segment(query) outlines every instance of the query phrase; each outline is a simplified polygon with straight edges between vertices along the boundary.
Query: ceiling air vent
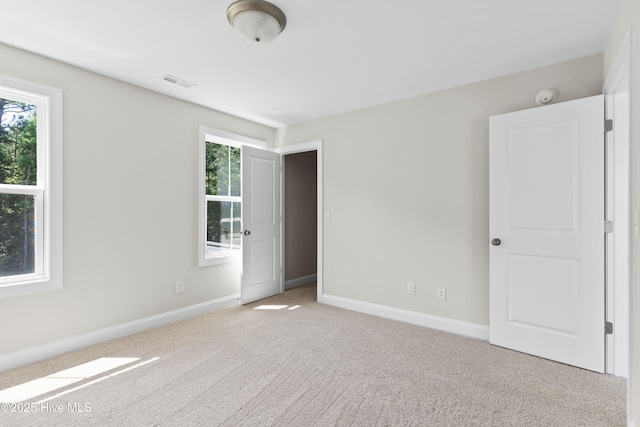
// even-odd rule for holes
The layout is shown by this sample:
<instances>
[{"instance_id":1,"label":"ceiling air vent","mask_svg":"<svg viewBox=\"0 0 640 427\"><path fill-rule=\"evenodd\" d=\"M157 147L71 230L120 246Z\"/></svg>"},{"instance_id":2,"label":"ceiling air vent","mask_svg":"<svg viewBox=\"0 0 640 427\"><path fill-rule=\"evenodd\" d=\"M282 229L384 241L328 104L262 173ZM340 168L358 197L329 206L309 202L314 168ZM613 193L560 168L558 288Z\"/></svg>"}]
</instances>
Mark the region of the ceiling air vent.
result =
<instances>
[{"instance_id":1,"label":"ceiling air vent","mask_svg":"<svg viewBox=\"0 0 640 427\"><path fill-rule=\"evenodd\" d=\"M171 83L186 88L190 88L197 85L181 79L171 75L167 74L161 78L166 81Z\"/></svg>"}]
</instances>

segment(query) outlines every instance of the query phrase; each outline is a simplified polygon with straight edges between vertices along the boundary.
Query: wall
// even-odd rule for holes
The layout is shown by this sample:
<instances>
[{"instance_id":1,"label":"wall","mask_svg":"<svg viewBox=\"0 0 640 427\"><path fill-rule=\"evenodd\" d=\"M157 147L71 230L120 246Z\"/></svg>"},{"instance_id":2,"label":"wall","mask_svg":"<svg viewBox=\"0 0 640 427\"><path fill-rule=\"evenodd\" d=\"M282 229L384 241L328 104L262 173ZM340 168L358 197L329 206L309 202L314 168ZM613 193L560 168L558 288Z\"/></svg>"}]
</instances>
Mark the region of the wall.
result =
<instances>
[{"instance_id":1,"label":"wall","mask_svg":"<svg viewBox=\"0 0 640 427\"><path fill-rule=\"evenodd\" d=\"M238 293L240 288L238 264L197 268L197 250L198 126L203 125L262 139L272 139L272 129L149 91L0 44L0 74L11 76L62 89L64 101L64 286L62 290L0 299L0 357L5 354ZM176 295L174 283L184 279L186 292Z\"/></svg>"},{"instance_id":2,"label":"wall","mask_svg":"<svg viewBox=\"0 0 640 427\"><path fill-rule=\"evenodd\" d=\"M602 86L602 54L563 63L297 125L278 131L276 147L323 139L324 161L324 211L331 211L331 222L325 223L324 238L324 294L482 325L489 325L488 257L488 118L492 115L535 107L534 95L542 88L554 88L562 101L599 94ZM447 287L447 302L435 300L436 286ZM416 282L416 296L406 294L406 282Z\"/></svg>"},{"instance_id":3,"label":"wall","mask_svg":"<svg viewBox=\"0 0 640 427\"><path fill-rule=\"evenodd\" d=\"M640 187L640 165L640 134L637 130L640 123L640 79L638 72L640 65L640 41L637 34L640 29L640 0L622 0L614 26L604 54L604 67L606 76L614 61L624 38L631 27L635 27L631 43L633 59L632 68L631 120L632 124L632 148L631 168L632 172L631 195L631 211L640 211L640 195L638 191ZM630 373L629 380L630 398L629 413L630 425L640 426L640 239L636 236L632 236L631 289L631 351L633 356L630 361Z\"/></svg>"},{"instance_id":4,"label":"wall","mask_svg":"<svg viewBox=\"0 0 640 427\"><path fill-rule=\"evenodd\" d=\"M316 178L317 168L316 164L317 160L315 151L285 155L284 159L285 165L285 281L293 281L317 274L317 182Z\"/></svg>"}]
</instances>

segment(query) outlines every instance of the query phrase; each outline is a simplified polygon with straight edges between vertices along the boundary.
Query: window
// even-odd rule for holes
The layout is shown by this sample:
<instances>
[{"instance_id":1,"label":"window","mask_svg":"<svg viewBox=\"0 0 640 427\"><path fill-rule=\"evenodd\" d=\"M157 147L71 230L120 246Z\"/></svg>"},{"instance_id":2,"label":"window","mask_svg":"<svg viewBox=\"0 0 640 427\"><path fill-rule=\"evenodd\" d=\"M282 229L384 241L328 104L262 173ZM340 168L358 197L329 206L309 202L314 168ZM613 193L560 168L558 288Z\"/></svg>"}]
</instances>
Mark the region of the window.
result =
<instances>
[{"instance_id":1,"label":"window","mask_svg":"<svg viewBox=\"0 0 640 427\"><path fill-rule=\"evenodd\" d=\"M241 228L240 224L241 214L240 155L242 150L238 147L207 141L206 146L206 161L205 172L206 194L206 255L215 255L221 252L237 252L241 247Z\"/></svg>"},{"instance_id":2,"label":"window","mask_svg":"<svg viewBox=\"0 0 640 427\"><path fill-rule=\"evenodd\" d=\"M60 288L62 284L62 200L61 175L62 149L62 94L59 90L0 75L0 296L6 296Z\"/></svg>"},{"instance_id":3,"label":"window","mask_svg":"<svg viewBox=\"0 0 640 427\"><path fill-rule=\"evenodd\" d=\"M199 265L204 266L239 260L241 256L242 242L242 218L241 150L243 145L249 145L261 148L267 147L265 142L227 132L201 127L200 132L200 175Z\"/></svg>"}]
</instances>

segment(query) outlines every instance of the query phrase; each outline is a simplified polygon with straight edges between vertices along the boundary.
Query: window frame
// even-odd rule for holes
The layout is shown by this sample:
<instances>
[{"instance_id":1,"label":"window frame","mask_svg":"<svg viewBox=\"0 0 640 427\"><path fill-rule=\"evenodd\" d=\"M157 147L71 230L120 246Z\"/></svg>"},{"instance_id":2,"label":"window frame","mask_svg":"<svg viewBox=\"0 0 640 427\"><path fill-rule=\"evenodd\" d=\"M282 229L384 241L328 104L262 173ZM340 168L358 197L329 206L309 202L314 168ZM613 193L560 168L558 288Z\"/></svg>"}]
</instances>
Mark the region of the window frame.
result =
<instances>
[{"instance_id":1,"label":"window frame","mask_svg":"<svg viewBox=\"0 0 640 427\"><path fill-rule=\"evenodd\" d=\"M63 251L62 232L62 149L63 142L62 90L7 76L0 75L0 97L34 105L37 109L37 174L36 185L24 185L0 184L0 194L34 195L35 243L35 273L0 277L0 297L4 297L58 289L62 288Z\"/></svg>"},{"instance_id":2,"label":"window frame","mask_svg":"<svg viewBox=\"0 0 640 427\"><path fill-rule=\"evenodd\" d=\"M214 254L207 255L206 251L207 219L207 198L211 199L215 198L216 201L237 201L238 196L207 196L206 191L206 143L211 142L234 147L238 147L242 150L243 146L250 146L263 149L266 149L266 141L253 138L246 136L204 126L200 126L198 143L199 147L198 177L199 183L198 201L199 205L198 212L198 266L203 267L241 261L242 258L241 251L221 251ZM240 203L242 199L242 191L241 189Z\"/></svg>"}]
</instances>

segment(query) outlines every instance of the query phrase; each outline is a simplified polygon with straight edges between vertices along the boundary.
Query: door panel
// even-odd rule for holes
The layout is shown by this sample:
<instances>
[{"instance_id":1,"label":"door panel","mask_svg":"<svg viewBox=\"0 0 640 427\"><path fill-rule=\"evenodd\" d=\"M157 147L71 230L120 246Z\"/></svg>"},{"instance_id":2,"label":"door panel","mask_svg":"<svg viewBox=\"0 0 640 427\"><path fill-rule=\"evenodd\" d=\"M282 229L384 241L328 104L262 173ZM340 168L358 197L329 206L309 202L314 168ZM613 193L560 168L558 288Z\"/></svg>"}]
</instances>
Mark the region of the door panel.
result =
<instances>
[{"instance_id":1,"label":"door panel","mask_svg":"<svg viewBox=\"0 0 640 427\"><path fill-rule=\"evenodd\" d=\"M558 332L576 335L578 323L578 262L574 259L563 259L555 257L550 257L511 255L509 259L509 267L508 294L510 299L508 303L509 310L508 319L512 324L524 327L537 328L552 333ZM538 308L545 307L544 311Z\"/></svg>"},{"instance_id":2,"label":"door panel","mask_svg":"<svg viewBox=\"0 0 640 427\"><path fill-rule=\"evenodd\" d=\"M275 153L249 147L243 147L242 155L243 209L242 217L244 230L243 239L243 264L241 284L241 303L244 304L268 297L281 292L280 247L280 154Z\"/></svg>"},{"instance_id":3,"label":"door panel","mask_svg":"<svg viewBox=\"0 0 640 427\"><path fill-rule=\"evenodd\" d=\"M260 157L265 153L259 153L250 157L251 176L250 180L251 186L251 209L250 216L252 225L273 225L274 223L276 206L273 205L276 201L274 195L276 192L276 179L273 177L274 171L279 173L279 163L276 171L276 161L273 159L267 159Z\"/></svg>"},{"instance_id":4,"label":"door panel","mask_svg":"<svg viewBox=\"0 0 640 427\"><path fill-rule=\"evenodd\" d=\"M576 157L579 142L578 136L574 130L575 120L565 122L530 126L510 130L507 144L509 168L508 173L506 206L510 230L576 230L577 212L578 183ZM542 211L539 206L545 207Z\"/></svg>"},{"instance_id":5,"label":"door panel","mask_svg":"<svg viewBox=\"0 0 640 427\"><path fill-rule=\"evenodd\" d=\"M275 280L275 272L272 260L274 259L274 239L270 237L269 238L260 240L255 238L251 240L251 258L252 262L251 267L251 276L254 283L263 283Z\"/></svg>"},{"instance_id":6,"label":"door panel","mask_svg":"<svg viewBox=\"0 0 640 427\"><path fill-rule=\"evenodd\" d=\"M602 96L589 98L496 116L490 118L490 236L501 240L500 245L490 245L490 343L599 372L604 371L604 290L604 102Z\"/></svg>"}]
</instances>

